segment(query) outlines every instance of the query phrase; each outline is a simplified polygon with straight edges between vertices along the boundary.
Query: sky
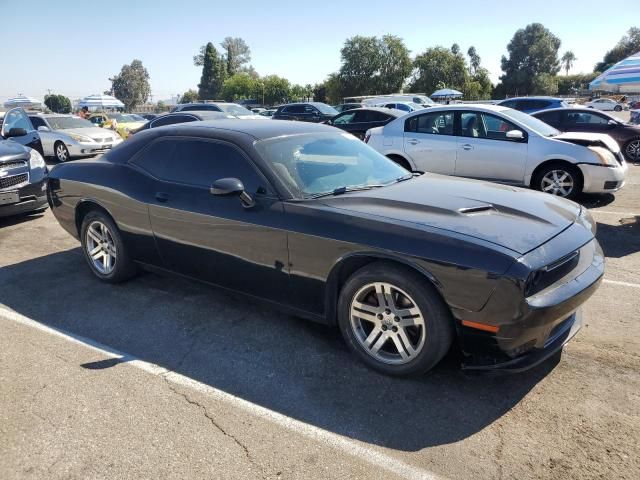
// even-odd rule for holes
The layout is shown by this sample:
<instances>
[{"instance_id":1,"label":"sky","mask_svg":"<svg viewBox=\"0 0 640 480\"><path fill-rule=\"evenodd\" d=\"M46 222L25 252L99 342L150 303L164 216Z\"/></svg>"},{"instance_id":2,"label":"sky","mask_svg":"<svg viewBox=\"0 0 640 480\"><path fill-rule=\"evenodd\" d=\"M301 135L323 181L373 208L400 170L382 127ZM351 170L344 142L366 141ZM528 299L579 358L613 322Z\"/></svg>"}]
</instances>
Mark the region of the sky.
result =
<instances>
[{"instance_id":1,"label":"sky","mask_svg":"<svg viewBox=\"0 0 640 480\"><path fill-rule=\"evenodd\" d=\"M217 46L227 36L242 37L251 48L252 64L261 75L277 74L299 84L318 83L340 67L340 49L346 39L355 35L378 36L392 34L403 38L413 57L431 46L459 44L464 53L473 44L495 83L500 75L500 59L515 31L533 22L541 22L562 40L560 54L571 49L577 58L571 73L588 72L631 26L640 26L640 0L617 0L614 8L604 8L601 2L565 0L528 2L483 2L460 0L456 2L404 0L400 3L375 0L320 1L248 0L223 1L129 0L88 1L84 0L31 0L25 3L12 0L0 0L0 22L3 40L0 55L0 102L19 93L42 99L48 91L66 95L73 99L110 89L109 78L134 59L140 59L149 72L153 101L164 100L198 86L201 68L193 66L192 58L202 44L211 41Z\"/></svg>"}]
</instances>

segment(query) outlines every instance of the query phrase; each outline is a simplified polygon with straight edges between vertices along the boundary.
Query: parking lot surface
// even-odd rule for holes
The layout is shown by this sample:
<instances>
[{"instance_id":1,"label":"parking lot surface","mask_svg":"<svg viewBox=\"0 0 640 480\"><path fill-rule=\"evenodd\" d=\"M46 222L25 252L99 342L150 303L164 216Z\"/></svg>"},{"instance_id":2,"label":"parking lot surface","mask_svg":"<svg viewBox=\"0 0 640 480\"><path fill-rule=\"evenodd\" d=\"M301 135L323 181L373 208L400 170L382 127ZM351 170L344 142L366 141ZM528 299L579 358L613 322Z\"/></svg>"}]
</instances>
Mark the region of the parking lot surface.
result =
<instances>
[{"instance_id":1,"label":"parking lot surface","mask_svg":"<svg viewBox=\"0 0 640 480\"><path fill-rule=\"evenodd\" d=\"M0 479L35 478L293 478L450 478L455 479L534 478L581 478L638 479L640 461L640 166L631 166L626 187L616 195L582 197L598 222L598 236L608 260L605 282L584 307L584 328L559 356L524 374L501 376L469 376L460 371L453 355L426 376L413 379L392 379L370 371L348 352L337 331L310 323L206 286L174 277L146 274L116 287L98 282L85 264L77 241L64 232L50 213L0 221Z\"/></svg>"}]
</instances>

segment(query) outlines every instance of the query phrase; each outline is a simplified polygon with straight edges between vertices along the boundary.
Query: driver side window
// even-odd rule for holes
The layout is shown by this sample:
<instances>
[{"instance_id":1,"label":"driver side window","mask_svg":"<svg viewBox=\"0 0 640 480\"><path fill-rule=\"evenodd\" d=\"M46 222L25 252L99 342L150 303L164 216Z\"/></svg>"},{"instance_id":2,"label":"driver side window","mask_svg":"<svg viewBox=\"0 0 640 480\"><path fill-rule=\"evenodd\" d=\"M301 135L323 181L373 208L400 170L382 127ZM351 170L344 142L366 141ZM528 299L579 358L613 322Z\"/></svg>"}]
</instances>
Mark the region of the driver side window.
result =
<instances>
[{"instance_id":1,"label":"driver side window","mask_svg":"<svg viewBox=\"0 0 640 480\"><path fill-rule=\"evenodd\" d=\"M11 129L16 128L21 128L29 132L34 130L33 126L27 115L20 109L11 110L5 115L3 123L3 132L8 133Z\"/></svg>"}]
</instances>

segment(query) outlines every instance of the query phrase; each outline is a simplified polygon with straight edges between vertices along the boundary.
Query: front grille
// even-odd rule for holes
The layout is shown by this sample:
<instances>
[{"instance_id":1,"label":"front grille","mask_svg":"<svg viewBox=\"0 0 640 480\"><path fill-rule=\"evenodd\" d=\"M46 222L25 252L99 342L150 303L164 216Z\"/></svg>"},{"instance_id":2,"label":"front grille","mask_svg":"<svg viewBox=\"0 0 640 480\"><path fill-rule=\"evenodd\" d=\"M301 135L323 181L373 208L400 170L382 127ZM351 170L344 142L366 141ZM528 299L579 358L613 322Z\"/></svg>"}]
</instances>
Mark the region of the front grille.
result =
<instances>
[{"instance_id":1,"label":"front grille","mask_svg":"<svg viewBox=\"0 0 640 480\"><path fill-rule=\"evenodd\" d=\"M8 177L0 178L0 189L5 189L19 185L28 181L28 174L24 173L26 174L22 174Z\"/></svg>"},{"instance_id":2,"label":"front grille","mask_svg":"<svg viewBox=\"0 0 640 480\"><path fill-rule=\"evenodd\" d=\"M605 181L604 184L604 189L606 190L619 188L618 187L620 183L621 182L615 181Z\"/></svg>"},{"instance_id":3,"label":"front grille","mask_svg":"<svg viewBox=\"0 0 640 480\"><path fill-rule=\"evenodd\" d=\"M20 167L26 167L28 162L24 161L7 161L9 162L0 163L0 170L1 170Z\"/></svg>"}]
</instances>

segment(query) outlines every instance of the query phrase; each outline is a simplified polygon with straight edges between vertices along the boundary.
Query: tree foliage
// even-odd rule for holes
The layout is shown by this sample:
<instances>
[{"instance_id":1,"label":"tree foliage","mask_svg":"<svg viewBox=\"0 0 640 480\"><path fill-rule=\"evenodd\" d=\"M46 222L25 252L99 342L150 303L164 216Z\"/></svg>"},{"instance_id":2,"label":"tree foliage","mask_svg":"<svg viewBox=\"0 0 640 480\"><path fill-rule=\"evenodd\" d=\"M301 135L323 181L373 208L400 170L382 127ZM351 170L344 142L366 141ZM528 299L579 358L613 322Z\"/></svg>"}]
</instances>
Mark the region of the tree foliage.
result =
<instances>
[{"instance_id":1,"label":"tree foliage","mask_svg":"<svg viewBox=\"0 0 640 480\"><path fill-rule=\"evenodd\" d=\"M597 64L594 69L594 72L602 72L614 65L614 64L635 53L640 52L640 28L636 27L631 27L627 32L614 47L614 48L606 52L602 61Z\"/></svg>"},{"instance_id":2,"label":"tree foliage","mask_svg":"<svg viewBox=\"0 0 640 480\"><path fill-rule=\"evenodd\" d=\"M598 74L596 72L592 73L560 76L557 77L558 85L558 89L557 94L562 95L575 95L579 90L588 90L588 84L595 79Z\"/></svg>"},{"instance_id":3,"label":"tree foliage","mask_svg":"<svg viewBox=\"0 0 640 480\"><path fill-rule=\"evenodd\" d=\"M213 44L210 42L206 45L204 54L201 79L198 88L198 95L201 100L215 100L221 95L223 86L226 76L226 66L223 58L221 58Z\"/></svg>"},{"instance_id":4,"label":"tree foliage","mask_svg":"<svg viewBox=\"0 0 640 480\"><path fill-rule=\"evenodd\" d=\"M228 101L235 101L243 99L262 98L261 87L258 80L247 73L242 72L228 77L224 82L222 92L222 97Z\"/></svg>"},{"instance_id":5,"label":"tree foliage","mask_svg":"<svg viewBox=\"0 0 640 480\"><path fill-rule=\"evenodd\" d=\"M390 35L386 35L381 38L358 36L347 39L341 51L342 64L338 76L340 88L340 95L363 95L396 92L400 89L411 72L411 61L408 50L401 38Z\"/></svg>"},{"instance_id":6,"label":"tree foliage","mask_svg":"<svg viewBox=\"0 0 640 480\"><path fill-rule=\"evenodd\" d=\"M63 95L51 94L45 96L44 101L45 104L48 109L55 113L59 113L63 114L70 113L72 108L71 102L69 98Z\"/></svg>"},{"instance_id":7,"label":"tree foliage","mask_svg":"<svg viewBox=\"0 0 640 480\"><path fill-rule=\"evenodd\" d=\"M569 71L572 67L576 59L576 58L575 54L571 51L566 51L561 58L561 61L562 67L565 71L566 75L568 76Z\"/></svg>"},{"instance_id":8,"label":"tree foliage","mask_svg":"<svg viewBox=\"0 0 640 480\"><path fill-rule=\"evenodd\" d=\"M131 64L122 66L120 73L109 79L112 84L112 92L115 97L124 103L126 111L130 111L145 103L149 97L151 91L148 72L139 59L134 59Z\"/></svg>"},{"instance_id":9,"label":"tree foliage","mask_svg":"<svg viewBox=\"0 0 640 480\"><path fill-rule=\"evenodd\" d=\"M549 76L554 76L560 71L560 63L558 59L558 51L562 41L540 23L533 23L517 31L507 46L509 57L502 56L501 66L504 73L500 78L506 92L522 95L542 93L539 89L549 90ZM546 76L541 79L536 78L542 75Z\"/></svg>"},{"instance_id":10,"label":"tree foliage","mask_svg":"<svg viewBox=\"0 0 640 480\"><path fill-rule=\"evenodd\" d=\"M410 87L412 91L423 92L430 94L436 90L444 87L462 90L468 78L468 73L464 57L454 53L449 49L439 46L430 48L415 58L414 63L415 73L412 81Z\"/></svg>"},{"instance_id":11,"label":"tree foliage","mask_svg":"<svg viewBox=\"0 0 640 480\"><path fill-rule=\"evenodd\" d=\"M198 99L198 91L192 89L187 90L178 101L178 103L183 104L196 102Z\"/></svg>"},{"instance_id":12,"label":"tree foliage","mask_svg":"<svg viewBox=\"0 0 640 480\"><path fill-rule=\"evenodd\" d=\"M238 37L226 37L220 45L225 52L227 69L227 74L231 76L237 73L242 72L244 68L253 68L247 65L251 59L251 52L249 47L243 39Z\"/></svg>"},{"instance_id":13,"label":"tree foliage","mask_svg":"<svg viewBox=\"0 0 640 480\"><path fill-rule=\"evenodd\" d=\"M475 74L480 67L481 62L481 58L478 54L474 46L470 46L467 52L467 54L469 57L470 68L469 69L470 74Z\"/></svg>"},{"instance_id":14,"label":"tree foliage","mask_svg":"<svg viewBox=\"0 0 640 480\"><path fill-rule=\"evenodd\" d=\"M260 78L260 87L264 89L264 103L267 105L275 105L286 102L288 100L290 93L290 82L286 79L273 74Z\"/></svg>"}]
</instances>

